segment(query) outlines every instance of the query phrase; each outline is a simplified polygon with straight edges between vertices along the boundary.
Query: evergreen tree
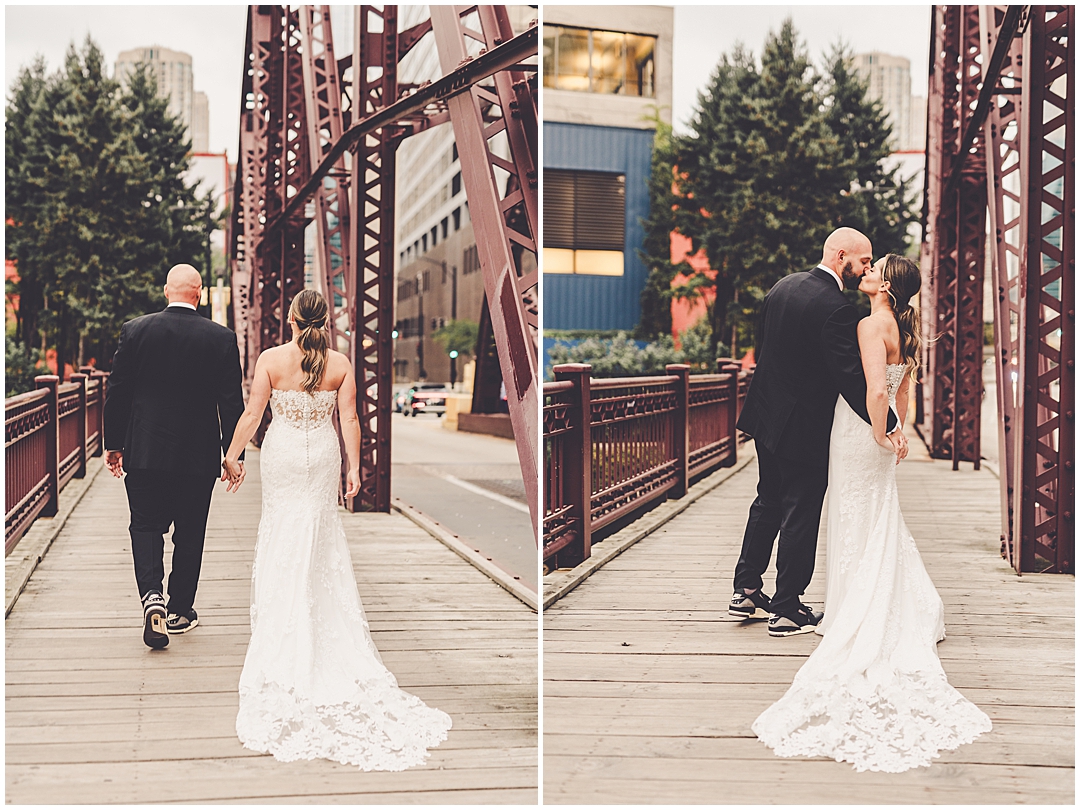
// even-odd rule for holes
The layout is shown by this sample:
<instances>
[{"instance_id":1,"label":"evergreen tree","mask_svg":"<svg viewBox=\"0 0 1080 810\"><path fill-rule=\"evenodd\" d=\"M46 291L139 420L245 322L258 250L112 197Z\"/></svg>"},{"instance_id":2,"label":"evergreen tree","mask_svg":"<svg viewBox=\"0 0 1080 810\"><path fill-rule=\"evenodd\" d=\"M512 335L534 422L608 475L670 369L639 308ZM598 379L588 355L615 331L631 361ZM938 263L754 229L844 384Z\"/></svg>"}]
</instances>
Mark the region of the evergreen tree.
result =
<instances>
[{"instance_id":1,"label":"evergreen tree","mask_svg":"<svg viewBox=\"0 0 1080 810\"><path fill-rule=\"evenodd\" d=\"M101 51L88 37L82 49L69 48L63 70L46 78L41 60L20 73L7 106L6 137L7 257L15 260L19 276L19 337L24 346L55 345L59 367L85 361L91 352L101 361L111 357L120 325L127 319L159 308L164 302L161 290L169 266L182 261L201 265L208 228L208 199L198 197L183 181L188 146L182 123L168 115L166 101L156 98L154 82L145 69L137 72L126 90L107 77Z\"/></svg>"},{"instance_id":2,"label":"evergreen tree","mask_svg":"<svg viewBox=\"0 0 1080 810\"><path fill-rule=\"evenodd\" d=\"M669 289L674 273L649 256L651 266L658 268L645 288L657 300L661 291L677 298L716 292L709 310L713 345L735 334L741 347L749 344L763 294L783 275L815 265L825 238L835 228L847 224L867 233L877 254L905 252L907 224L915 219L909 185L894 171L885 171L881 162L889 153L889 128L880 105L865 99L865 89L842 50L833 51L824 76L815 70L789 19L766 39L760 63L741 44L722 56L705 90L699 94L691 123L692 134L673 138L676 185L672 225L691 240L691 253L704 249L711 273L692 273L681 289ZM667 211L672 205L653 177L653 210Z\"/></svg>"},{"instance_id":3,"label":"evergreen tree","mask_svg":"<svg viewBox=\"0 0 1080 810\"><path fill-rule=\"evenodd\" d=\"M841 192L837 225L854 227L867 235L873 245L875 256L893 253L904 255L909 248L908 225L919 220L914 206L915 195L910 178L901 178L899 167L888 171L882 162L891 154L891 128L881 104L867 96L867 85L853 68L851 54L841 45L836 45L828 58L824 85L827 123L838 139L842 167L849 185Z\"/></svg>"},{"instance_id":4,"label":"evergreen tree","mask_svg":"<svg viewBox=\"0 0 1080 810\"><path fill-rule=\"evenodd\" d=\"M31 162L31 154L38 143L36 128L39 122L39 99L46 85L45 61L39 57L30 66L20 69L6 107L5 150L5 254L7 259L15 261L20 274L19 284L6 283L7 292L20 295L20 305L16 313L16 339L24 348L39 347L37 315L43 305L43 289L40 268L36 266L32 240L25 238L30 232L22 221L28 214L32 217L35 197L31 184L25 176Z\"/></svg>"},{"instance_id":5,"label":"evergreen tree","mask_svg":"<svg viewBox=\"0 0 1080 810\"><path fill-rule=\"evenodd\" d=\"M674 174L674 149L672 127L661 119L657 110L653 121L655 128L649 183L650 205L649 217L641 221L645 236L638 254L650 271L640 297L641 319L634 335L640 339L653 340L672 331L671 305L672 297L671 284L680 269L671 260L671 234L675 227L673 208L677 202L673 192Z\"/></svg>"}]
</instances>

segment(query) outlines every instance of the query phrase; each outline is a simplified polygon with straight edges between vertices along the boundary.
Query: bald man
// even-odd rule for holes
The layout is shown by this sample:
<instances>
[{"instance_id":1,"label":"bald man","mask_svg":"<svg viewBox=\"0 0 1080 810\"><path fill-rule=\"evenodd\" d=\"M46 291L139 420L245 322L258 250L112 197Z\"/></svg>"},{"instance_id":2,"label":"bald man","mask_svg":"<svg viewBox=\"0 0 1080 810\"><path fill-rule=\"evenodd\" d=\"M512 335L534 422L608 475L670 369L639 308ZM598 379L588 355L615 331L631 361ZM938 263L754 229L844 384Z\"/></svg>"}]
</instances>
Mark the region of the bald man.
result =
<instances>
[{"instance_id":1,"label":"bald man","mask_svg":"<svg viewBox=\"0 0 1080 810\"><path fill-rule=\"evenodd\" d=\"M136 318L122 327L108 382L104 412L105 464L115 477L124 477L130 512L130 535L136 580L143 605L143 643L155 650L169 645L169 635L187 632L199 623L194 606L211 495L235 427L244 408L238 347L234 332L200 315L196 309L201 297L201 277L193 266L180 263L169 270L164 292L169 304L163 311ZM164 534L172 526L173 552L167 606L163 594L164 568Z\"/></svg>"},{"instance_id":2,"label":"bald man","mask_svg":"<svg viewBox=\"0 0 1080 810\"><path fill-rule=\"evenodd\" d=\"M813 575L822 503L827 486L830 435L837 396L842 396L860 417L870 424L866 403L866 386L857 339L858 314L841 291L856 288L873 261L871 241L856 229L840 228L826 238L821 264L809 271L790 275L778 281L764 298L757 363L737 427L755 438L759 473L758 494L750 508L740 558L737 564L729 614L742 619L758 618L759 611L769 617L769 635L780 637L813 631L823 616L800 601ZM776 590L771 600L761 589L778 533ZM887 430L892 434L898 419L890 410Z\"/></svg>"}]
</instances>

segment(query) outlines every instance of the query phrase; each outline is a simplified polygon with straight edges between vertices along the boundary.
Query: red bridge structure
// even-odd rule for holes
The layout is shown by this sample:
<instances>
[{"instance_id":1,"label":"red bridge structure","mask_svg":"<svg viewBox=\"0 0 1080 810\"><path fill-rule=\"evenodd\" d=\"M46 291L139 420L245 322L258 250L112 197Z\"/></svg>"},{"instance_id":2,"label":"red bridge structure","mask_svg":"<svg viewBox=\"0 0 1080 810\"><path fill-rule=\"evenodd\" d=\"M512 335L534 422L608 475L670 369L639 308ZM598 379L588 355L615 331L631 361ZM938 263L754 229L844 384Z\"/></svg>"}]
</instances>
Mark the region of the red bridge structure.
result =
<instances>
[{"instance_id":1,"label":"red bridge structure","mask_svg":"<svg viewBox=\"0 0 1080 810\"><path fill-rule=\"evenodd\" d=\"M1074 450L1075 391L1074 142L1075 56L1072 44L1076 10L1071 6L934 6L932 14L926 177L923 219L921 312L924 338L923 372L917 391L915 424L934 458L980 465L980 413L983 395L984 293L987 271L994 290L994 336L1002 509L1001 552L1017 572L1073 573L1075 525ZM734 463L736 442L723 443L738 406L735 396L717 396L717 414L681 407L677 377L580 383L581 370L556 366L557 381L544 386L545 489L544 558L549 568L579 564L613 518L681 493L694 468L695 453L705 453L718 467ZM698 388L725 388L719 377L690 384L690 406ZM626 428L626 437L613 441L609 422ZM598 390L612 402L593 401Z\"/></svg>"},{"instance_id":2,"label":"red bridge structure","mask_svg":"<svg viewBox=\"0 0 1080 810\"><path fill-rule=\"evenodd\" d=\"M979 465L983 348L983 292L987 271L995 294L993 312L1002 513L1002 552L1017 572L1073 573L1075 525L1075 263L1075 63L1073 6L943 6L934 6L932 19L921 303L924 338L924 372L918 392L916 421L933 457Z\"/></svg>"},{"instance_id":3,"label":"red bridge structure","mask_svg":"<svg viewBox=\"0 0 1080 810\"><path fill-rule=\"evenodd\" d=\"M352 358L358 387L357 408L361 426L361 492L346 505L353 511L389 511L395 234L395 152L402 139L437 125L453 126L485 287L474 398L497 397L503 380L534 528L537 524L538 299L536 263L522 258L537 251L537 31L535 25L515 37L504 6L430 6L430 19L402 31L396 5L355 7L352 55L336 56L329 6L249 6L239 152L229 239L235 326L248 385L259 353L292 335L286 320L289 302L304 286L304 232L315 221L317 280L330 305L331 344ZM434 40L442 76L434 81L413 84L398 80L402 62L426 37Z\"/></svg>"}]
</instances>

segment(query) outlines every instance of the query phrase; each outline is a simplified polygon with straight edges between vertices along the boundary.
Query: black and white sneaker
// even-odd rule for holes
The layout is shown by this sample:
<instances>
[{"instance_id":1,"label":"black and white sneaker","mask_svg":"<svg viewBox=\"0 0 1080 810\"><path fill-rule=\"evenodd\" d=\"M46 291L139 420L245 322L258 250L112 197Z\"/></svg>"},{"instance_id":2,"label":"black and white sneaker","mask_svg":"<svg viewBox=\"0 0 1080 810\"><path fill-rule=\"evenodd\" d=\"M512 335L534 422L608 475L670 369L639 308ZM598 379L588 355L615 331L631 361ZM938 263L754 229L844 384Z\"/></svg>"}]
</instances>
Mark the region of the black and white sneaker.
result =
<instances>
[{"instance_id":1,"label":"black and white sneaker","mask_svg":"<svg viewBox=\"0 0 1080 810\"><path fill-rule=\"evenodd\" d=\"M198 625L198 618L195 609L191 609L184 614L169 614L167 620L167 632L170 634L184 634Z\"/></svg>"},{"instance_id":2,"label":"black and white sneaker","mask_svg":"<svg viewBox=\"0 0 1080 810\"><path fill-rule=\"evenodd\" d=\"M755 618L764 619L768 618L771 605L770 598L758 589L748 595L739 591L735 592L729 605L729 615L743 620Z\"/></svg>"},{"instance_id":3,"label":"black and white sneaker","mask_svg":"<svg viewBox=\"0 0 1080 810\"><path fill-rule=\"evenodd\" d=\"M800 604L797 610L783 614L773 614L769 620L768 630L770 636L783 637L804 633L813 632L823 617L823 613L813 611L805 605Z\"/></svg>"},{"instance_id":4,"label":"black and white sneaker","mask_svg":"<svg viewBox=\"0 0 1080 810\"><path fill-rule=\"evenodd\" d=\"M161 593L156 591L150 591L143 597L142 602L144 610L144 624L143 639L145 644L152 649L161 649L167 646L169 641L166 624L166 603Z\"/></svg>"}]
</instances>

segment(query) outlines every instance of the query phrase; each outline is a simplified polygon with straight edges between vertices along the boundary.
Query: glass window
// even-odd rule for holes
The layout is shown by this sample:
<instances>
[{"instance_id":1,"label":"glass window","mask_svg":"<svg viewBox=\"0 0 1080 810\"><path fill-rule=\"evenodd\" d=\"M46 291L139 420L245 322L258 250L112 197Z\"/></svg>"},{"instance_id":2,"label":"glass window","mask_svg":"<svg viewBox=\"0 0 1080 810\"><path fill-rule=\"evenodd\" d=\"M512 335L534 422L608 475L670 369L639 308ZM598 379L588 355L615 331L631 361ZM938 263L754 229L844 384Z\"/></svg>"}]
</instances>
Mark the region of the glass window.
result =
<instances>
[{"instance_id":1,"label":"glass window","mask_svg":"<svg viewBox=\"0 0 1080 810\"><path fill-rule=\"evenodd\" d=\"M589 31L582 29L560 28L556 38L556 70L554 88L559 89L581 91L590 91L589 62Z\"/></svg>"},{"instance_id":2,"label":"glass window","mask_svg":"<svg viewBox=\"0 0 1080 810\"><path fill-rule=\"evenodd\" d=\"M544 257L544 273L609 275L621 276L624 272L625 218L625 175L601 172L556 170L544 171Z\"/></svg>"},{"instance_id":3,"label":"glass window","mask_svg":"<svg viewBox=\"0 0 1080 810\"><path fill-rule=\"evenodd\" d=\"M627 33L548 25L544 27L543 60L544 86L564 90L645 97L655 97L655 64L654 57L656 37Z\"/></svg>"}]
</instances>

